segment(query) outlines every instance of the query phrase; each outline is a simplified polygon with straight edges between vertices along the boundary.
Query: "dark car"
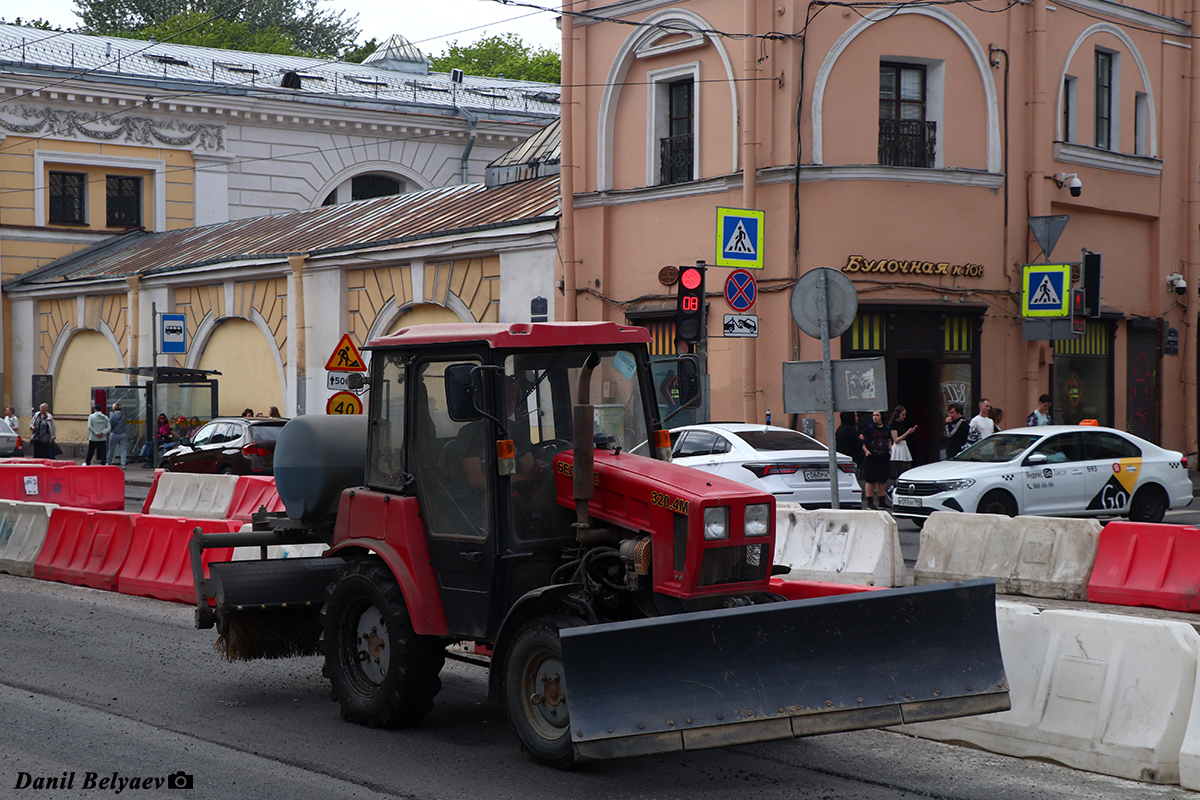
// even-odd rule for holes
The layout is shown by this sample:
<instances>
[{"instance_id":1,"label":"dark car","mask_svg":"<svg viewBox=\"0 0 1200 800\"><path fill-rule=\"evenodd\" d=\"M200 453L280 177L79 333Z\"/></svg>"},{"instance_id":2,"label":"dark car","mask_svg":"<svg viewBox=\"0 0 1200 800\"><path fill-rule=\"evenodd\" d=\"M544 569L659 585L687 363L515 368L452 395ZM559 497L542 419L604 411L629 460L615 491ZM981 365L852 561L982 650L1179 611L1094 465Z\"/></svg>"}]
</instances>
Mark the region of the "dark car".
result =
<instances>
[{"instance_id":1,"label":"dark car","mask_svg":"<svg viewBox=\"0 0 1200 800\"><path fill-rule=\"evenodd\" d=\"M162 456L161 467L171 471L194 473L227 474L272 474L274 451L279 434L288 420L279 418L216 418L205 424L190 438L184 438L179 445Z\"/></svg>"}]
</instances>

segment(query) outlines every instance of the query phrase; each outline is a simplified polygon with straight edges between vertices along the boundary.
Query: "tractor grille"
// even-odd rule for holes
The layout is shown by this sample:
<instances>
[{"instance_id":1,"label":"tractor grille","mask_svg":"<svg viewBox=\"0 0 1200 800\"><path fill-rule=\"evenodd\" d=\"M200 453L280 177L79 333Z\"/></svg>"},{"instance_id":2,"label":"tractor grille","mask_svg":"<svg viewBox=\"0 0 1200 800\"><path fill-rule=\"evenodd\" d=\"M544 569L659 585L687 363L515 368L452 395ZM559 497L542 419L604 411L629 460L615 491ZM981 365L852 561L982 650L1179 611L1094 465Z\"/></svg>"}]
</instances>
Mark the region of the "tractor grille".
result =
<instances>
[{"instance_id":1,"label":"tractor grille","mask_svg":"<svg viewBox=\"0 0 1200 800\"><path fill-rule=\"evenodd\" d=\"M765 544L743 545L704 549L698 582L698 586L705 586L760 581L766 577L768 559L764 557Z\"/></svg>"},{"instance_id":2,"label":"tractor grille","mask_svg":"<svg viewBox=\"0 0 1200 800\"><path fill-rule=\"evenodd\" d=\"M688 536L688 519L686 515L673 513L674 523L673 531L674 535L673 565L675 572L680 573L684 571L686 563Z\"/></svg>"}]
</instances>

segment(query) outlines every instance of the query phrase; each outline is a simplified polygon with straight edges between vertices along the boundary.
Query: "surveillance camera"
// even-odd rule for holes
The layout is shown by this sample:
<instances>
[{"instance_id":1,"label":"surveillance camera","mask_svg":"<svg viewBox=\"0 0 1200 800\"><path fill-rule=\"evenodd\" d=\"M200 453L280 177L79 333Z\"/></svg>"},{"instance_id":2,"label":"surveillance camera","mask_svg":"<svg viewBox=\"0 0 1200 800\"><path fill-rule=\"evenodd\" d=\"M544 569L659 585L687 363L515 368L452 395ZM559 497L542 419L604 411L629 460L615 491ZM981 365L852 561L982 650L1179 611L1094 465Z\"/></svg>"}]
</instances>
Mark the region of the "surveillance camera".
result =
<instances>
[{"instance_id":1,"label":"surveillance camera","mask_svg":"<svg viewBox=\"0 0 1200 800\"><path fill-rule=\"evenodd\" d=\"M1177 295L1182 295L1186 293L1187 287L1186 280L1181 277L1174 283L1174 289Z\"/></svg>"},{"instance_id":2,"label":"surveillance camera","mask_svg":"<svg viewBox=\"0 0 1200 800\"><path fill-rule=\"evenodd\" d=\"M1072 197L1079 197L1082 193L1082 183L1077 176L1072 176L1067 182L1067 187Z\"/></svg>"},{"instance_id":3,"label":"surveillance camera","mask_svg":"<svg viewBox=\"0 0 1200 800\"><path fill-rule=\"evenodd\" d=\"M1181 295L1185 294L1187 289L1187 284L1185 279L1180 273L1173 273L1167 277L1167 282L1170 289L1173 289L1176 294Z\"/></svg>"}]
</instances>

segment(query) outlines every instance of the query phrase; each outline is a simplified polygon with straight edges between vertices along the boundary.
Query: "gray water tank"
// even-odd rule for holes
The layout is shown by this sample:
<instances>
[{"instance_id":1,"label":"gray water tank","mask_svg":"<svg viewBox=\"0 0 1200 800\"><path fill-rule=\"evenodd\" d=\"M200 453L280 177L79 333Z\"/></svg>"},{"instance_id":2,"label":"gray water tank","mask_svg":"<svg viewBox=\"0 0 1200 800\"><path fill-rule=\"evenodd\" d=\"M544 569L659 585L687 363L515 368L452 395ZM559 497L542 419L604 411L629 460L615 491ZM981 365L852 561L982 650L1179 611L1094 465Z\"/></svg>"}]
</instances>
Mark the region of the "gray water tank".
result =
<instances>
[{"instance_id":1,"label":"gray water tank","mask_svg":"<svg viewBox=\"0 0 1200 800\"><path fill-rule=\"evenodd\" d=\"M367 418L363 415L312 415L293 418L284 426L275 448L274 469L277 492L290 518L311 523L336 517L340 495L344 489L364 485L367 450Z\"/></svg>"}]
</instances>

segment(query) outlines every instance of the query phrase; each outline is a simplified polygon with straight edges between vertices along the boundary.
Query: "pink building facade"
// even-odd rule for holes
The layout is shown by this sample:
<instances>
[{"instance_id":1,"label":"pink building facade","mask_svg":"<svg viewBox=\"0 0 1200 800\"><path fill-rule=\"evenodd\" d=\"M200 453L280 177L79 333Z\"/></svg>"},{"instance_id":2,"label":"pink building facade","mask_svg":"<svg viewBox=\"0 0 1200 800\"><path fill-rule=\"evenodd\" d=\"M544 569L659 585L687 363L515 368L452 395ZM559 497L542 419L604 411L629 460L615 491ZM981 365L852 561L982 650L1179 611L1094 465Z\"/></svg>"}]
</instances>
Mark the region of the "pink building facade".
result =
<instances>
[{"instance_id":1,"label":"pink building facade","mask_svg":"<svg viewBox=\"0 0 1200 800\"><path fill-rule=\"evenodd\" d=\"M1190 22L1200 3L1081 1L890 6L721 0L574 3L563 21L563 211L557 306L560 318L625 320L652 328L659 352L673 352L674 287L662 268L717 260L717 208L761 209L765 219L756 305L757 338L724 336L726 268L708 268L707 339L697 347L708 377L708 417L718 420L773 420L784 425L782 363L821 359L821 342L799 331L789 310L792 286L813 267L832 267L850 278L858 291L859 313L848 333L832 341L834 358L884 357L887 367L888 407L903 403L925 433L915 437L919 462L938 458L940 424L949 402L961 402L970 414L983 396L1006 411L1003 427L1021 426L1042 393L1053 394L1055 421L1097 420L1188 453L1197 450L1196 325L1200 294L1200 55ZM1028 339L1021 303L1024 265L1047 262L1026 218L1070 215L1048 263L1079 264L1086 252L1102 254L1100 312L1066 340ZM812 415L823 438L824 417Z\"/></svg>"}]
</instances>

